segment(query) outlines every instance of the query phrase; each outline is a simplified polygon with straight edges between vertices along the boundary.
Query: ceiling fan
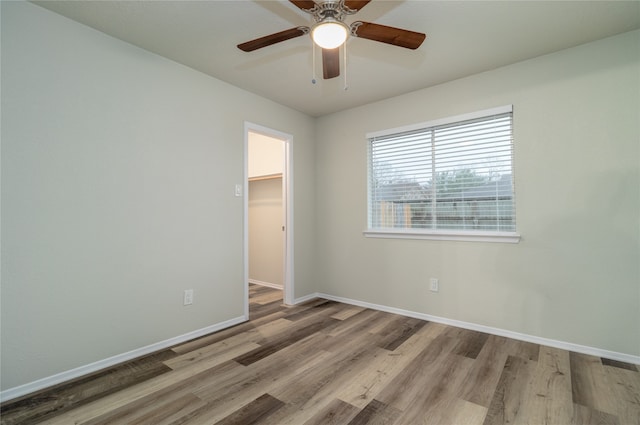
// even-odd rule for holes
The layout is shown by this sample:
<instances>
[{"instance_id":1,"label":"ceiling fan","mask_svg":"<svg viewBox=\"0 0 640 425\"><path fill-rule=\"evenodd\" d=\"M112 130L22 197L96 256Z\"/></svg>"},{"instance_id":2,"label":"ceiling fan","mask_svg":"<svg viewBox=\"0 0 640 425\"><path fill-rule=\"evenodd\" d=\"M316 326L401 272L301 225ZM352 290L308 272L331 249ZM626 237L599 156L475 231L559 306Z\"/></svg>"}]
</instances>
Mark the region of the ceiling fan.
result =
<instances>
[{"instance_id":1,"label":"ceiling fan","mask_svg":"<svg viewBox=\"0 0 640 425\"><path fill-rule=\"evenodd\" d=\"M356 21L349 25L343 22L346 16L354 14L368 4L372 0L340 0L316 2L312 0L289 0L294 5L313 16L315 23L312 27L300 26L258 38L238 45L237 47L245 52L249 52L310 33L315 44L322 48L323 70L323 78L328 79L340 76L339 47L344 44L349 35L410 49L417 49L426 38L425 34L368 22Z\"/></svg>"}]
</instances>

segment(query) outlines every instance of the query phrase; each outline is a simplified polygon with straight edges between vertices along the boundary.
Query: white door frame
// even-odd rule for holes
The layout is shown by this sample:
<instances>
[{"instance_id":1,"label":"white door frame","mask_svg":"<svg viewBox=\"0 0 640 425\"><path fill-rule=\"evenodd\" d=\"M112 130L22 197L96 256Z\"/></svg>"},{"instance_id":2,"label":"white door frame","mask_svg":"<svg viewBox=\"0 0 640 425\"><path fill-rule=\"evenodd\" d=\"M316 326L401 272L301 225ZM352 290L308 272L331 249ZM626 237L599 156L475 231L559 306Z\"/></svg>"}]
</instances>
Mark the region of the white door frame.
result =
<instances>
[{"instance_id":1,"label":"white door frame","mask_svg":"<svg viewBox=\"0 0 640 425\"><path fill-rule=\"evenodd\" d=\"M283 195L284 227L284 267L283 300L285 304L290 305L294 304L294 287L293 236L293 174L292 135L268 128L260 125L245 121L244 126L244 199L243 203L244 233L243 252L245 296L244 316L249 320L249 296L248 292L249 268L249 250L248 239L249 235L248 214L248 145L249 133L257 133L284 141Z\"/></svg>"}]
</instances>

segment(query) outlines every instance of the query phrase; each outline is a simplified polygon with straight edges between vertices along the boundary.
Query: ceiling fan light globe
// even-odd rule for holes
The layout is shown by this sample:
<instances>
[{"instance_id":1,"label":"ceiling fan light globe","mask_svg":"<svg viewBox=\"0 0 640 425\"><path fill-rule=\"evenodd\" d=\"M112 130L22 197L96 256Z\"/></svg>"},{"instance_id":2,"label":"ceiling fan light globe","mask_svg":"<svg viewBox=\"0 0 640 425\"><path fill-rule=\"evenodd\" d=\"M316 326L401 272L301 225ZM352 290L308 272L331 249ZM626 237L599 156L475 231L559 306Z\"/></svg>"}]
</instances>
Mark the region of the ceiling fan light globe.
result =
<instances>
[{"instance_id":1,"label":"ceiling fan light globe","mask_svg":"<svg viewBox=\"0 0 640 425\"><path fill-rule=\"evenodd\" d=\"M339 47L346 41L348 34L348 30L344 24L336 22L324 22L315 26L312 31L312 40L320 47L326 49L333 49Z\"/></svg>"}]
</instances>

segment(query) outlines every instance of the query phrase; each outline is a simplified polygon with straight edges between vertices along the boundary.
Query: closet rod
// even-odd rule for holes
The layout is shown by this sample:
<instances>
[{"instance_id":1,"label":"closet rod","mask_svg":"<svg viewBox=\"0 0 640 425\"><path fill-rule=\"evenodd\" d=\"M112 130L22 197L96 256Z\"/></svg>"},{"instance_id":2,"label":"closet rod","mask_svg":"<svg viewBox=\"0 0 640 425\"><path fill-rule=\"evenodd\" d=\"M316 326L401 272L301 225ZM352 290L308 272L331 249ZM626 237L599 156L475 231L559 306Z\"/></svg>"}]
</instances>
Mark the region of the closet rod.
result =
<instances>
[{"instance_id":1,"label":"closet rod","mask_svg":"<svg viewBox=\"0 0 640 425\"><path fill-rule=\"evenodd\" d=\"M251 177L248 179L251 183L251 181L256 181L272 179L282 178L282 173L278 173L276 174L265 175L261 176Z\"/></svg>"}]
</instances>

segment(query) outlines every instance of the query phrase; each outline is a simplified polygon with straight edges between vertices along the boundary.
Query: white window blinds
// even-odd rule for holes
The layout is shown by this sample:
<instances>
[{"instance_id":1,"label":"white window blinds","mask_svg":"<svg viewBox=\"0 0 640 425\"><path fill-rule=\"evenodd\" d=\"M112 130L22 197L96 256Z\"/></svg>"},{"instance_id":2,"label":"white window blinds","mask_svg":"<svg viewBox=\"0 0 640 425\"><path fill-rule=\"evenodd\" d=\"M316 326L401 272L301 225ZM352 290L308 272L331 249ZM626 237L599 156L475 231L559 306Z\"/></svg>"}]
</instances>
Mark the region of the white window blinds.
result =
<instances>
[{"instance_id":1,"label":"white window blinds","mask_svg":"<svg viewBox=\"0 0 640 425\"><path fill-rule=\"evenodd\" d=\"M441 121L435 125L369 137L369 229L411 229L427 231L445 229L466 232L515 232L515 207L513 175L513 151L512 114L510 106L507 112L496 113L493 109L491 114L453 122Z\"/></svg>"}]
</instances>

